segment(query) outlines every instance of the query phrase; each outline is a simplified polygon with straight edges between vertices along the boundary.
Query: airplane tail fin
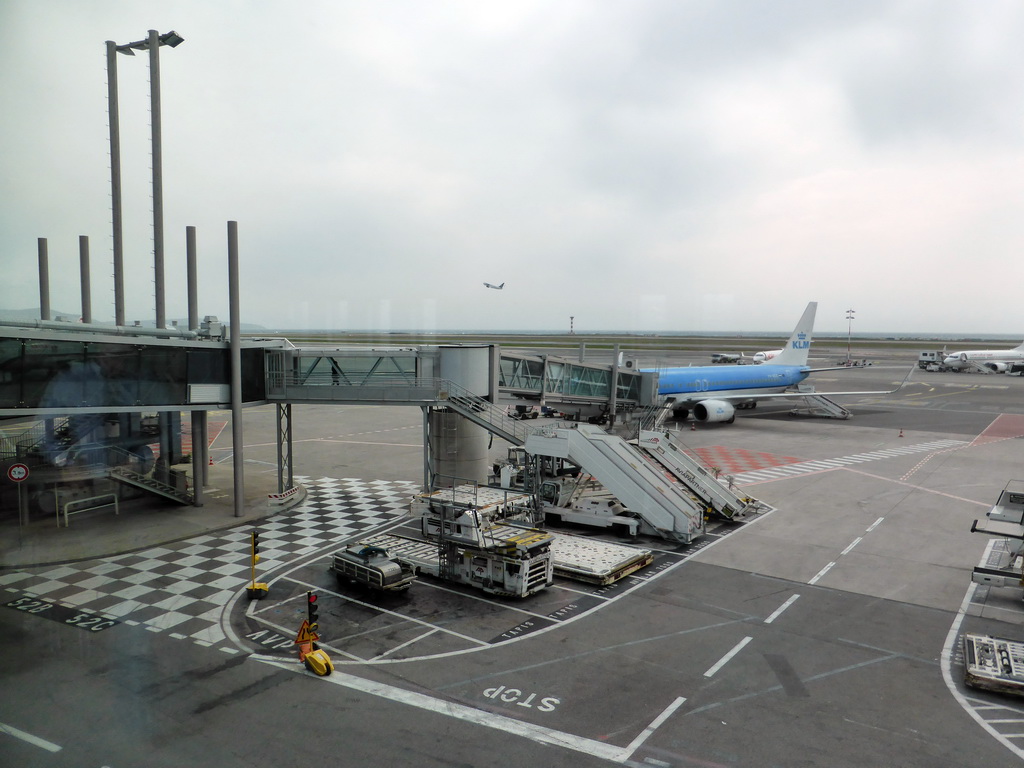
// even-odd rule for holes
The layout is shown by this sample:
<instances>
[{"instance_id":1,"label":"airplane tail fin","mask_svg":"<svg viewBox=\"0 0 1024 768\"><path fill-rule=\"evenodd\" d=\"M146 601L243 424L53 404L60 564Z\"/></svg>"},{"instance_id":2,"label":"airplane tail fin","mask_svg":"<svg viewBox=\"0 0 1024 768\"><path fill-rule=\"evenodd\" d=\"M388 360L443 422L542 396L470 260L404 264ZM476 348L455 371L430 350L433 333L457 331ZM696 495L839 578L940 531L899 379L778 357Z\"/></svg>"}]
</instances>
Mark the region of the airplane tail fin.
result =
<instances>
[{"instance_id":1,"label":"airplane tail fin","mask_svg":"<svg viewBox=\"0 0 1024 768\"><path fill-rule=\"evenodd\" d=\"M499 290L504 288L505 282L502 282L498 287Z\"/></svg>"},{"instance_id":2,"label":"airplane tail fin","mask_svg":"<svg viewBox=\"0 0 1024 768\"><path fill-rule=\"evenodd\" d=\"M817 302L810 302L807 306L797 325L782 351L770 360L766 361L763 365L786 365L807 366L809 352L812 338Z\"/></svg>"}]
</instances>

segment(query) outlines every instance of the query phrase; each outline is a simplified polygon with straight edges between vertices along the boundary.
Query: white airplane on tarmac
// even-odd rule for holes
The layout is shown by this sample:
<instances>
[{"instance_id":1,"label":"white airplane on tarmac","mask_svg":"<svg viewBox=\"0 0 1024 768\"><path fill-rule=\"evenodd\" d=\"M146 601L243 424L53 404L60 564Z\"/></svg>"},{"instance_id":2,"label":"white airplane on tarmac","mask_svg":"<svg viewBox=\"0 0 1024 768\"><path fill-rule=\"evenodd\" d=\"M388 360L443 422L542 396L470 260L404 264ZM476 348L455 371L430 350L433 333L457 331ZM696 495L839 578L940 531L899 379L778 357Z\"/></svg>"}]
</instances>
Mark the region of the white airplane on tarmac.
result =
<instances>
[{"instance_id":1,"label":"white airplane on tarmac","mask_svg":"<svg viewBox=\"0 0 1024 768\"><path fill-rule=\"evenodd\" d=\"M484 281L483 285L487 288L498 290L502 290L505 284L504 282L499 285L495 285Z\"/></svg>"},{"instance_id":2,"label":"white airplane on tarmac","mask_svg":"<svg viewBox=\"0 0 1024 768\"><path fill-rule=\"evenodd\" d=\"M759 351L749 358L743 353L713 353L711 356L712 363L745 364L747 363L760 364L771 360L783 351L781 348L773 350Z\"/></svg>"},{"instance_id":3,"label":"white airplane on tarmac","mask_svg":"<svg viewBox=\"0 0 1024 768\"><path fill-rule=\"evenodd\" d=\"M999 373L1006 373L1016 364L1024 363L1024 342L1020 345L1010 350L972 350L948 353L947 357L943 360L945 366L951 370L958 371L974 368Z\"/></svg>"},{"instance_id":4,"label":"white airplane on tarmac","mask_svg":"<svg viewBox=\"0 0 1024 768\"><path fill-rule=\"evenodd\" d=\"M773 350L770 350L758 352L753 355L752 359L755 364L760 364L771 360L782 353L783 349L777 349Z\"/></svg>"}]
</instances>

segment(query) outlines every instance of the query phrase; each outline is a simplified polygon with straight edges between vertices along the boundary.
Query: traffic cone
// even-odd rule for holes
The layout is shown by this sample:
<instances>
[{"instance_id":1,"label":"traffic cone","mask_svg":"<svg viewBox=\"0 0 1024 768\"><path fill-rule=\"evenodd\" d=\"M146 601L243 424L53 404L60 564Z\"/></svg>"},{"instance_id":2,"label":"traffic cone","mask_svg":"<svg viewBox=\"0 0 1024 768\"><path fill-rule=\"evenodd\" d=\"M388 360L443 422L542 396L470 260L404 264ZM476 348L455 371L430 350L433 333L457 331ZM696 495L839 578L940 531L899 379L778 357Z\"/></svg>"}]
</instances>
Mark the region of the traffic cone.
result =
<instances>
[{"instance_id":1,"label":"traffic cone","mask_svg":"<svg viewBox=\"0 0 1024 768\"><path fill-rule=\"evenodd\" d=\"M901 427L898 437L901 438L903 438L904 437L903 430Z\"/></svg>"},{"instance_id":2,"label":"traffic cone","mask_svg":"<svg viewBox=\"0 0 1024 768\"><path fill-rule=\"evenodd\" d=\"M691 431L695 431L696 427L695 426L695 422L691 422Z\"/></svg>"}]
</instances>

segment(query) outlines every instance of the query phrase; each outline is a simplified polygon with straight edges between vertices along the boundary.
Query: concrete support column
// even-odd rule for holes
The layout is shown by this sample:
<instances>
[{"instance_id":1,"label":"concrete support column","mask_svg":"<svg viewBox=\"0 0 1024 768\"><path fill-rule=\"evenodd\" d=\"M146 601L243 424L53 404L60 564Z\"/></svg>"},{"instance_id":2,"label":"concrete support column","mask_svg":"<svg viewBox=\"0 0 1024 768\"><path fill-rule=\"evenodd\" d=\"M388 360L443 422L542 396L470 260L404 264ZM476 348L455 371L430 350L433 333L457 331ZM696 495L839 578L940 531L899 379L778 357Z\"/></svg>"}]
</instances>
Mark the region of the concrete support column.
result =
<instances>
[{"instance_id":1,"label":"concrete support column","mask_svg":"<svg viewBox=\"0 0 1024 768\"><path fill-rule=\"evenodd\" d=\"M125 325L125 311L123 273L123 241L119 131L119 121L116 52L116 42L106 40L106 52L108 87L108 97L111 179L114 295L115 309L115 325L120 327Z\"/></svg>"},{"instance_id":2,"label":"concrete support column","mask_svg":"<svg viewBox=\"0 0 1024 768\"><path fill-rule=\"evenodd\" d=\"M188 330L193 331L199 331L198 299L197 294L197 261L196 230L195 226L186 226L187 290L188 314Z\"/></svg>"},{"instance_id":3,"label":"concrete support column","mask_svg":"<svg viewBox=\"0 0 1024 768\"><path fill-rule=\"evenodd\" d=\"M92 324L91 301L90 261L89 250L89 238L85 235L79 236L81 297L82 311L81 320L83 324Z\"/></svg>"},{"instance_id":4,"label":"concrete support column","mask_svg":"<svg viewBox=\"0 0 1024 768\"><path fill-rule=\"evenodd\" d=\"M435 487L449 487L465 481L486 483L488 470L488 432L482 427L466 419L456 412L443 408L433 408L429 418L429 440L432 480Z\"/></svg>"},{"instance_id":5,"label":"concrete support column","mask_svg":"<svg viewBox=\"0 0 1024 768\"><path fill-rule=\"evenodd\" d=\"M51 321L48 262L48 246L46 238L38 238L38 261L39 283L40 305L40 319L44 321Z\"/></svg>"}]
</instances>

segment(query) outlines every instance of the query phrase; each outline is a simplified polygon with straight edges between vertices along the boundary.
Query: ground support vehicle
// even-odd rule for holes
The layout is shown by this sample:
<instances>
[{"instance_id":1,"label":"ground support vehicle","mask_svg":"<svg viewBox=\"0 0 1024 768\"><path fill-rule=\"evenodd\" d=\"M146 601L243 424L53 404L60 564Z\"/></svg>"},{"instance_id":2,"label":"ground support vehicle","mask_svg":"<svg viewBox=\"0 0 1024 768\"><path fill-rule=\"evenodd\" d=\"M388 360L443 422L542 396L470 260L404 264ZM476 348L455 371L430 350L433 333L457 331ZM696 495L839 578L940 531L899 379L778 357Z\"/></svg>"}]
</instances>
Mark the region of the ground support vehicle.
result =
<instances>
[{"instance_id":1,"label":"ground support vehicle","mask_svg":"<svg viewBox=\"0 0 1024 768\"><path fill-rule=\"evenodd\" d=\"M571 580L603 585L610 584L649 565L653 560L653 554L651 550L607 542L591 538L558 533L553 533L552 549L555 573Z\"/></svg>"},{"instance_id":2,"label":"ground support vehicle","mask_svg":"<svg viewBox=\"0 0 1024 768\"><path fill-rule=\"evenodd\" d=\"M963 637L965 674L964 681L966 685L976 688L1014 695L1024 695L1024 643L1017 641L983 635L967 633Z\"/></svg>"},{"instance_id":3,"label":"ground support vehicle","mask_svg":"<svg viewBox=\"0 0 1024 768\"><path fill-rule=\"evenodd\" d=\"M441 540L427 540L390 533L377 535L368 540L373 545L387 548L398 560L412 569L414 573L428 575L479 589L489 594L510 597L524 597L543 590L553 582L552 536L540 530L500 524L477 530L477 534L465 537L453 535Z\"/></svg>"},{"instance_id":4,"label":"ground support vehicle","mask_svg":"<svg viewBox=\"0 0 1024 768\"><path fill-rule=\"evenodd\" d=\"M411 499L408 516L413 519L420 519L423 536L430 538L438 538L440 519L457 510L473 510L481 522L513 521L532 526L538 525L542 518L537 510L532 494L520 489L512 490L467 484L418 494Z\"/></svg>"},{"instance_id":5,"label":"ground support vehicle","mask_svg":"<svg viewBox=\"0 0 1024 768\"><path fill-rule=\"evenodd\" d=\"M527 436L525 447L528 454L571 462L595 479L634 515L639 522L639 533L686 544L705 533L706 505L666 476L664 469L658 469L635 447L595 426L579 424L575 429L545 429Z\"/></svg>"},{"instance_id":6,"label":"ground support vehicle","mask_svg":"<svg viewBox=\"0 0 1024 768\"><path fill-rule=\"evenodd\" d=\"M536 419L541 415L541 407L532 405L510 405L506 410L506 415L513 419L519 420Z\"/></svg>"},{"instance_id":7,"label":"ground support vehicle","mask_svg":"<svg viewBox=\"0 0 1024 768\"><path fill-rule=\"evenodd\" d=\"M641 520L627 510L608 493L592 492L577 498L573 498L568 504L544 503L543 508L546 519L552 522L568 523L597 528L606 528L621 536L635 537L641 530ZM544 484L544 493L553 494L558 501L572 496L572 484L568 488L556 481L549 481Z\"/></svg>"},{"instance_id":8,"label":"ground support vehicle","mask_svg":"<svg viewBox=\"0 0 1024 768\"><path fill-rule=\"evenodd\" d=\"M334 554L331 570L337 575L339 580L365 585L371 589L387 592L397 592L409 589L415 579L414 571L409 565L393 559L387 549L360 541Z\"/></svg>"},{"instance_id":9,"label":"ground support vehicle","mask_svg":"<svg viewBox=\"0 0 1024 768\"><path fill-rule=\"evenodd\" d=\"M388 548L399 561L407 563L415 572L478 588L488 593L505 596L524 597L546 588L553 582L553 564L550 534L533 526L541 517L531 494L467 484L418 494L410 501L409 518L419 521L420 538L391 534L388 539L374 538L369 542Z\"/></svg>"},{"instance_id":10,"label":"ground support vehicle","mask_svg":"<svg viewBox=\"0 0 1024 768\"><path fill-rule=\"evenodd\" d=\"M1001 493L997 502L986 514L986 521L974 520L970 532L979 532L998 538L991 551L988 562L983 566L976 566L973 571L972 582L997 587L1020 587L1024 582L1022 563L1024 559L1024 481L1010 481Z\"/></svg>"}]
</instances>

